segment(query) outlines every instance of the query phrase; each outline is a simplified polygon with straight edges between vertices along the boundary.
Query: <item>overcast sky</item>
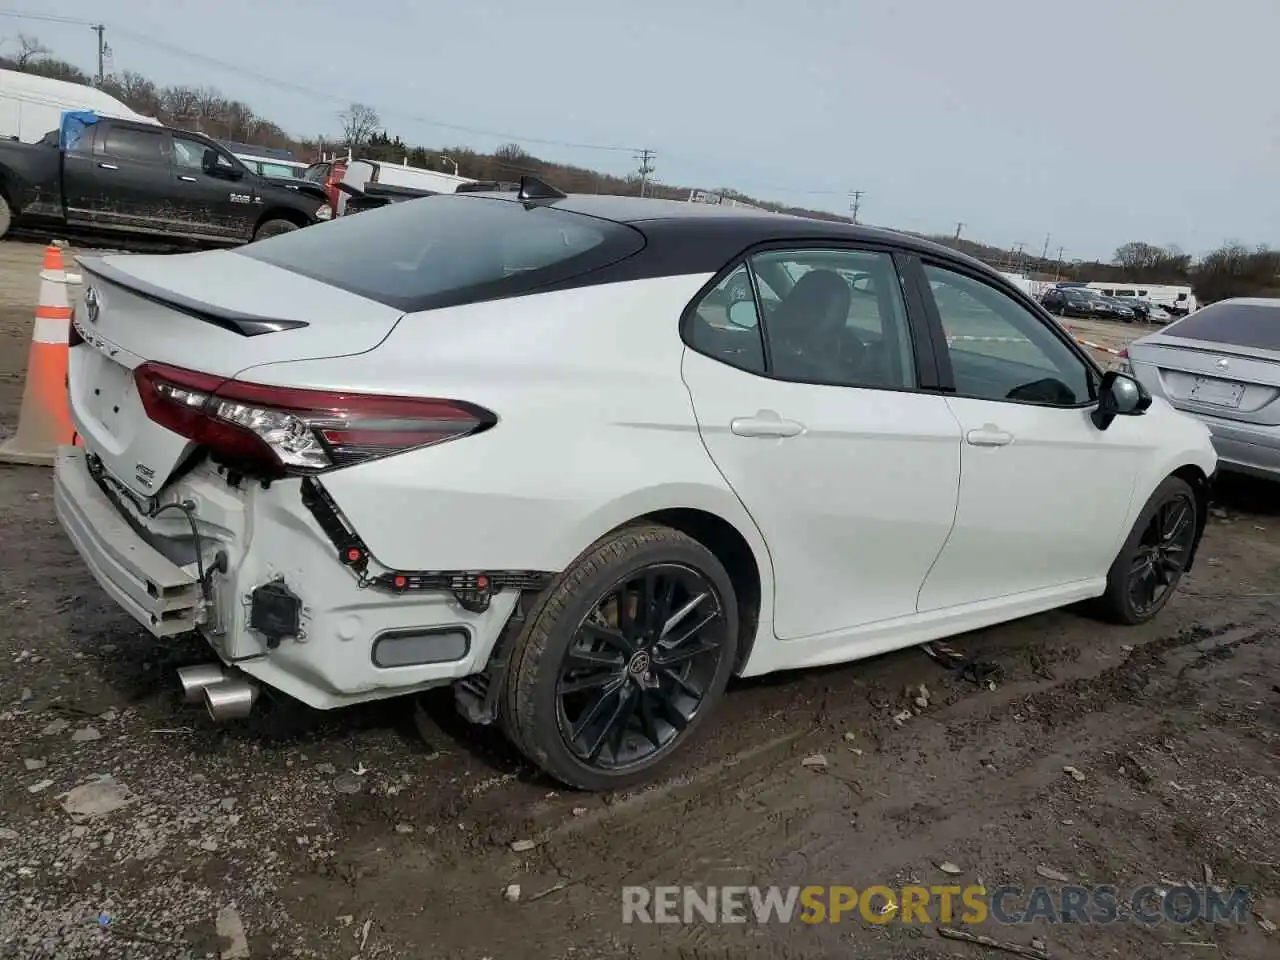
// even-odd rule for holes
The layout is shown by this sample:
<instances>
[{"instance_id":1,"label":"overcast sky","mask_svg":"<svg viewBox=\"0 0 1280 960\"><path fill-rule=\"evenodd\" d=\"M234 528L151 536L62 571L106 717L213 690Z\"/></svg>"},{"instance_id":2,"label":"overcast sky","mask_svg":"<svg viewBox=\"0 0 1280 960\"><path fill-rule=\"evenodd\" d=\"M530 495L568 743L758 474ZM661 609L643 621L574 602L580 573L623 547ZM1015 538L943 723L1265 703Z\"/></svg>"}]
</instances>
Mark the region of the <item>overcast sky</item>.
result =
<instances>
[{"instance_id":1,"label":"overcast sky","mask_svg":"<svg viewBox=\"0 0 1280 960\"><path fill-rule=\"evenodd\" d=\"M0 7L105 22L115 70L135 69L164 84L214 85L297 135L335 131L340 106L355 99L377 107L390 133L427 146L460 143L486 150L513 138L533 154L622 174L636 167L632 147L656 150L656 177L666 183L704 187L730 186L769 200L847 211L847 190L863 189L862 222L948 234L963 220L965 236L1007 247L1066 249L1066 259L1104 257L1125 240L1173 243L1198 254L1229 239L1280 246L1280 54L1280 0L699 0L451 0L59 0L52 4L0 0ZM19 31L35 34L63 58L96 69L96 38L87 26L0 19L10 50Z\"/></svg>"}]
</instances>

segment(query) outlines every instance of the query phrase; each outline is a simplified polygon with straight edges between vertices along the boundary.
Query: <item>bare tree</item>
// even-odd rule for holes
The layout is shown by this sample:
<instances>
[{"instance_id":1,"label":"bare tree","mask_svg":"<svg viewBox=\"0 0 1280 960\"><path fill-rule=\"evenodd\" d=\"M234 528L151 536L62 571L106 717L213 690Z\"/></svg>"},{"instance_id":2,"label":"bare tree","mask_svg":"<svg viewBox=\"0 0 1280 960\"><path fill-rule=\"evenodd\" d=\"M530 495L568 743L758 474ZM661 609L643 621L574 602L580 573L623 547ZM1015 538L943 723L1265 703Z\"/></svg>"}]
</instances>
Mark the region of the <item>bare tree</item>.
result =
<instances>
[{"instance_id":1,"label":"bare tree","mask_svg":"<svg viewBox=\"0 0 1280 960\"><path fill-rule=\"evenodd\" d=\"M382 126L381 120L375 108L365 104L355 103L338 114L342 127L342 137L349 149L354 150L367 143Z\"/></svg>"},{"instance_id":2,"label":"bare tree","mask_svg":"<svg viewBox=\"0 0 1280 960\"><path fill-rule=\"evenodd\" d=\"M511 163L516 163L521 161L527 159L527 155L523 149L518 143L512 142L501 144L494 152L494 156L498 159Z\"/></svg>"},{"instance_id":3,"label":"bare tree","mask_svg":"<svg viewBox=\"0 0 1280 960\"><path fill-rule=\"evenodd\" d=\"M161 104L159 91L150 79L134 71L127 70L109 76L104 84L104 89L116 96L133 109L144 114L153 116L159 112Z\"/></svg>"},{"instance_id":4,"label":"bare tree","mask_svg":"<svg viewBox=\"0 0 1280 960\"><path fill-rule=\"evenodd\" d=\"M14 59L16 69L20 71L27 70L33 61L48 56L52 51L35 37L27 34L19 34L17 38L19 49Z\"/></svg>"},{"instance_id":5,"label":"bare tree","mask_svg":"<svg viewBox=\"0 0 1280 960\"><path fill-rule=\"evenodd\" d=\"M165 87L160 93L161 105L167 121L181 125L188 125L195 121L198 115L199 94L191 88L182 86Z\"/></svg>"}]
</instances>

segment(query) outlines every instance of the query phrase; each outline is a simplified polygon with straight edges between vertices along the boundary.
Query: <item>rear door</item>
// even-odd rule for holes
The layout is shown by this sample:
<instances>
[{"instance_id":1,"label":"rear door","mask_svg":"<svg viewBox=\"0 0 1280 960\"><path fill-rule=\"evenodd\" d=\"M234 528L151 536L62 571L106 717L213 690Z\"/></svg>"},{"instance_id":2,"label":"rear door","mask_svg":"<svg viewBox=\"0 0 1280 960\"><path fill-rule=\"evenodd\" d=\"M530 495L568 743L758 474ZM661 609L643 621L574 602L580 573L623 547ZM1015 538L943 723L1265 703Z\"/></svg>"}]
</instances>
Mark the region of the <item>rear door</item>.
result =
<instances>
[{"instance_id":1,"label":"rear door","mask_svg":"<svg viewBox=\"0 0 1280 960\"><path fill-rule=\"evenodd\" d=\"M116 121L100 120L94 127L93 153L70 153L65 157L63 182L68 218L74 222L110 229L164 232L168 212L166 208L172 189L166 140L169 132L160 126L132 125Z\"/></svg>"},{"instance_id":2,"label":"rear door","mask_svg":"<svg viewBox=\"0 0 1280 960\"><path fill-rule=\"evenodd\" d=\"M916 593L952 529L960 471L960 431L942 396L927 391L934 376L930 348L910 322L893 252L873 249L805 246L764 249L729 271L694 304L685 319L683 375L691 395L703 441L714 462L756 522L767 543L775 571L775 631L784 640L811 637L916 613Z\"/></svg>"}]
</instances>

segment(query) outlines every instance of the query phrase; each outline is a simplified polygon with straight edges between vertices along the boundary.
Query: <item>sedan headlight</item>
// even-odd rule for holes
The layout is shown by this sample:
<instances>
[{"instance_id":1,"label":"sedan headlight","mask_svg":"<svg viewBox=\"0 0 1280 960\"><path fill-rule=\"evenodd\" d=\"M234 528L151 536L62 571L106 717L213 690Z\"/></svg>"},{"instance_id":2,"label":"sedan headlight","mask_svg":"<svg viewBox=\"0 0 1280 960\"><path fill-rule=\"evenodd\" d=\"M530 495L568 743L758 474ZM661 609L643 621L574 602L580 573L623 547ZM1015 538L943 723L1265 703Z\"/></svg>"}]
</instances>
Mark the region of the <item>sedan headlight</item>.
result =
<instances>
[{"instance_id":1,"label":"sedan headlight","mask_svg":"<svg viewBox=\"0 0 1280 960\"><path fill-rule=\"evenodd\" d=\"M325 221L332 218L332 209L329 203L324 203L318 207L315 213L316 220Z\"/></svg>"}]
</instances>

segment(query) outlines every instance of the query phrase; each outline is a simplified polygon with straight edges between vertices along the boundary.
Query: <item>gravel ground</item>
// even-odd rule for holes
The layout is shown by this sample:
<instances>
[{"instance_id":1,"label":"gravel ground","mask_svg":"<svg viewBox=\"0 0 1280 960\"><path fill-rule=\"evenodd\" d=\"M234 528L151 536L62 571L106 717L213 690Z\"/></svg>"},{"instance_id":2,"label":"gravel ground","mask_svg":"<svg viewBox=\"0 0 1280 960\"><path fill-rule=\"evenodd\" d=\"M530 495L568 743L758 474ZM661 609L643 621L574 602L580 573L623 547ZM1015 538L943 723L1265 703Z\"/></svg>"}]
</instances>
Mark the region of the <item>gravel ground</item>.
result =
<instances>
[{"instance_id":1,"label":"gravel ground","mask_svg":"<svg viewBox=\"0 0 1280 960\"><path fill-rule=\"evenodd\" d=\"M668 779L635 794L591 796L562 791L530 770L501 740L457 722L447 694L323 714L274 700L244 724L218 727L178 700L174 669L208 659L196 640L158 644L110 604L85 571L54 521L47 469L0 467L0 783L0 958L284 958L759 957L970 958L1009 956L938 937L933 926L900 924L623 926L622 884L1044 883L1045 873L1125 888L1193 882L1252 888L1252 911L1244 924L987 926L982 933L1026 947L1039 937L1054 958L1275 958L1280 948L1280 815L1280 654L1275 641L1280 591L1280 508L1271 485L1224 482L1196 571L1157 622L1132 630L1106 627L1064 610L955 639L1004 672L995 690L963 682L915 649L857 664L735 683L713 726ZM40 247L0 243L0 435L15 425L36 289ZM1123 342L1125 327L1097 324L1087 334Z\"/></svg>"}]
</instances>

